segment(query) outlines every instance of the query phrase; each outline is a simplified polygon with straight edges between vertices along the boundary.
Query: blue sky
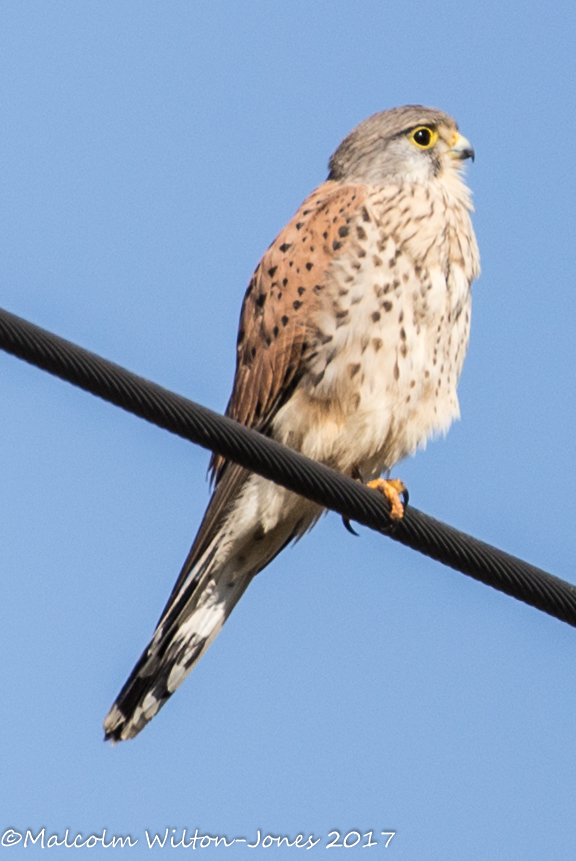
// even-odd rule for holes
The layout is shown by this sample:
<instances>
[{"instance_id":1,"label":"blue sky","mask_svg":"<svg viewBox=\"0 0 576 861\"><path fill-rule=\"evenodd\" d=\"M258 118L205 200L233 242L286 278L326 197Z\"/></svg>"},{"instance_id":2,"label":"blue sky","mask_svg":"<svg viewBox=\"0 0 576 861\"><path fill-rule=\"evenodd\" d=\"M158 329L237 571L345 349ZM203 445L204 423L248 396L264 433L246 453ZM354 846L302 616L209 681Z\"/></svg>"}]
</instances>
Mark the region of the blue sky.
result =
<instances>
[{"instance_id":1,"label":"blue sky","mask_svg":"<svg viewBox=\"0 0 576 861\"><path fill-rule=\"evenodd\" d=\"M478 154L469 171L484 273L475 288L471 345L460 388L462 419L447 436L397 468L416 507L575 582L574 475L576 368L574 5L561 2L300 2L35 2L5 0L0 12L0 305L214 409L223 410L232 382L235 336L241 299L257 259L307 194L325 177L328 157L351 127L376 110L416 101L453 113ZM334 514L257 578L213 646L166 708L135 741L112 749L102 742L101 721L150 634L190 545L208 497L207 453L0 353L0 568L3 601L0 634L0 831L46 828L46 835L131 835L140 842L122 856L149 857L145 831L254 838L268 834L322 838L310 857L324 852L330 831L375 833L370 857L453 859L567 858L573 854L576 789L576 630L363 529L353 539ZM210 857L250 857L244 844L208 849ZM0 846L0 858L30 857L41 849ZM387 850L380 831L397 832Z\"/></svg>"}]
</instances>

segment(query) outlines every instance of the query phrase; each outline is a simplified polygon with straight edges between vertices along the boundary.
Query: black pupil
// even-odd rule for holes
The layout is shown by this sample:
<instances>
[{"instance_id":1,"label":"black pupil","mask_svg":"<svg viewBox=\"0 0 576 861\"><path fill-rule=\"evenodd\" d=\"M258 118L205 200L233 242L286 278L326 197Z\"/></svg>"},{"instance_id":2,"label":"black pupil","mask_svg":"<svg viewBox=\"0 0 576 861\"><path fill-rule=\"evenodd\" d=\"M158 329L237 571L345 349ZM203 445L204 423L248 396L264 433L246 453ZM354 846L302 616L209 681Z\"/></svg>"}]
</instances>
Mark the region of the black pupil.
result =
<instances>
[{"instance_id":1,"label":"black pupil","mask_svg":"<svg viewBox=\"0 0 576 861\"><path fill-rule=\"evenodd\" d=\"M424 128L417 130L414 134L414 139L416 143L422 146L429 146L431 139L431 134L429 130Z\"/></svg>"}]
</instances>

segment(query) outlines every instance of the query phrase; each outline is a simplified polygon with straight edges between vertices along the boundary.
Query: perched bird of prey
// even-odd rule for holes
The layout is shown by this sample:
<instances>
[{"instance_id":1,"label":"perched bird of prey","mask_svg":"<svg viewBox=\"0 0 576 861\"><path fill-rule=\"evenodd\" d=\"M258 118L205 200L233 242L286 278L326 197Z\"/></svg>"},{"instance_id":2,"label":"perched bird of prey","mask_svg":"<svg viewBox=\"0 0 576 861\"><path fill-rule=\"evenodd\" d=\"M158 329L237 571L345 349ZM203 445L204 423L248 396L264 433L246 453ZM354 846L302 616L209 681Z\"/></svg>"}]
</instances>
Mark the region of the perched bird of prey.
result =
<instances>
[{"instance_id":1,"label":"perched bird of prey","mask_svg":"<svg viewBox=\"0 0 576 861\"><path fill-rule=\"evenodd\" d=\"M471 222L471 194L462 179L462 163L475 154L452 118L439 110L413 105L380 112L361 123L341 144L329 161L329 177L309 196L263 256L249 284L241 311L235 379L227 415L321 462L381 489L391 499L393 516L402 517L401 482L377 479L434 434L446 431L459 412L456 390L469 339L471 283L479 274L479 254ZM210 463L215 487L199 531L150 642L104 721L106 739L117 741L135 737L175 691L215 637L250 582L285 546L311 528L322 512L318 506L215 455Z\"/></svg>"}]
</instances>

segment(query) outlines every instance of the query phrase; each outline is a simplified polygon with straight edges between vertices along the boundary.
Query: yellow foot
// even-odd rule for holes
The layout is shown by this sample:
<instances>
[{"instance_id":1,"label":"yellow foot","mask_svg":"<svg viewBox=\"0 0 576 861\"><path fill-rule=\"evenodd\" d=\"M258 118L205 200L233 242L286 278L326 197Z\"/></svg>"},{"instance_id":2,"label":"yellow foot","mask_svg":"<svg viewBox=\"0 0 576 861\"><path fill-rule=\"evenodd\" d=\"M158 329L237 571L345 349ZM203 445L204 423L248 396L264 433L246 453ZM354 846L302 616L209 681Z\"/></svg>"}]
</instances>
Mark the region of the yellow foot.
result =
<instances>
[{"instance_id":1,"label":"yellow foot","mask_svg":"<svg viewBox=\"0 0 576 861\"><path fill-rule=\"evenodd\" d=\"M402 481L398 479L378 479L368 482L367 486L380 492L387 498L391 506L390 516L392 520L399 520L403 517L407 500L407 491L406 487ZM402 498L404 494L404 501Z\"/></svg>"}]
</instances>

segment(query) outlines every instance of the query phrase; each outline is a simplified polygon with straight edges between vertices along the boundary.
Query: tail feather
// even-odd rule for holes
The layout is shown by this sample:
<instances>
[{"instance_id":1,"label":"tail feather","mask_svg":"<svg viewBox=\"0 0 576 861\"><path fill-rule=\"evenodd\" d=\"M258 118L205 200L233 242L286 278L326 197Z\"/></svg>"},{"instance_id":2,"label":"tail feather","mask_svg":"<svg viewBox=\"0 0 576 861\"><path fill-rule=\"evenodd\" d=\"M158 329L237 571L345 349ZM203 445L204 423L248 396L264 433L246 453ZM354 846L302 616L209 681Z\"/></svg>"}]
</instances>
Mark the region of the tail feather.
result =
<instances>
[{"instance_id":1,"label":"tail feather","mask_svg":"<svg viewBox=\"0 0 576 861\"><path fill-rule=\"evenodd\" d=\"M133 669L104 722L105 739L115 742L135 737L166 702L185 678L216 636L254 576L266 566L293 539L306 530L319 515L319 508L256 476L247 477L245 471L233 467L225 472L213 495L199 532L150 642ZM270 519L271 509L278 513Z\"/></svg>"},{"instance_id":2,"label":"tail feather","mask_svg":"<svg viewBox=\"0 0 576 861\"><path fill-rule=\"evenodd\" d=\"M164 704L208 646L250 581L250 577L223 596L222 621L210 631L209 620L215 616L210 613L209 599L216 586L217 571L212 571L222 532L234 503L240 494L248 476L246 470L228 463L213 494L194 542L158 623L153 638L142 654L116 699L104 722L105 739L115 742L134 737ZM188 667L183 673L176 668ZM181 635L184 628L186 636Z\"/></svg>"},{"instance_id":3,"label":"tail feather","mask_svg":"<svg viewBox=\"0 0 576 861\"><path fill-rule=\"evenodd\" d=\"M219 632L224 622L247 587L252 577L246 576L222 591L213 578L207 583L202 583L205 578L194 578L193 589L197 592L203 584L202 599L190 613L188 606L194 595L185 595L189 599L179 601L180 610L169 624L169 619L159 625L152 640L138 661L105 720L104 727L106 740L117 741L134 738L166 702L182 682Z\"/></svg>"}]
</instances>

